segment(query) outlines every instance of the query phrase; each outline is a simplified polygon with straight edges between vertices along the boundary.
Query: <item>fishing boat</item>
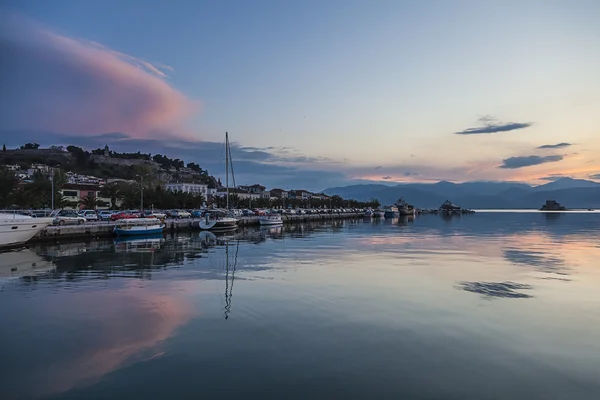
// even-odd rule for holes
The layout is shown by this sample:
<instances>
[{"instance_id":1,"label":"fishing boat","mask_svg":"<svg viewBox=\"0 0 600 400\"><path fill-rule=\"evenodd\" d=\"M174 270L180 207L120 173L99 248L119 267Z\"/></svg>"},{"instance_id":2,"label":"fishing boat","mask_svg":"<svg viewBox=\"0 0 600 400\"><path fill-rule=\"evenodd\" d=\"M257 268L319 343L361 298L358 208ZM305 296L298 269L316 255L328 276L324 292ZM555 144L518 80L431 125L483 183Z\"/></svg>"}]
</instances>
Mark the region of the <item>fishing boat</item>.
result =
<instances>
[{"instance_id":1,"label":"fishing boat","mask_svg":"<svg viewBox=\"0 0 600 400\"><path fill-rule=\"evenodd\" d=\"M221 215L221 213L207 210L202 217L198 224L200 229L205 230L224 231L237 229L238 218L231 217L232 213L230 209L229 182L229 170L231 166L231 169L234 187L235 187L235 177L233 173L233 166L229 141L228 132L226 132L225 148L226 160L226 208L227 210L226 215Z\"/></svg>"},{"instance_id":2,"label":"fishing boat","mask_svg":"<svg viewBox=\"0 0 600 400\"><path fill-rule=\"evenodd\" d=\"M364 218L373 218L374 212L372 209L367 209L364 214Z\"/></svg>"},{"instance_id":3,"label":"fishing boat","mask_svg":"<svg viewBox=\"0 0 600 400\"><path fill-rule=\"evenodd\" d=\"M116 236L151 235L162 234L165 226L158 218L141 218L139 219L126 219L120 220L114 228L114 233Z\"/></svg>"},{"instance_id":4,"label":"fishing boat","mask_svg":"<svg viewBox=\"0 0 600 400\"><path fill-rule=\"evenodd\" d=\"M400 216L407 216L414 215L415 213L415 209L413 205L409 204L402 198L400 198L396 203L395 205L397 206L398 212Z\"/></svg>"},{"instance_id":5,"label":"fishing boat","mask_svg":"<svg viewBox=\"0 0 600 400\"><path fill-rule=\"evenodd\" d=\"M53 218L40 218L16 214L12 214L0 213L0 250L9 249L7 248L22 246L53 222Z\"/></svg>"}]
</instances>

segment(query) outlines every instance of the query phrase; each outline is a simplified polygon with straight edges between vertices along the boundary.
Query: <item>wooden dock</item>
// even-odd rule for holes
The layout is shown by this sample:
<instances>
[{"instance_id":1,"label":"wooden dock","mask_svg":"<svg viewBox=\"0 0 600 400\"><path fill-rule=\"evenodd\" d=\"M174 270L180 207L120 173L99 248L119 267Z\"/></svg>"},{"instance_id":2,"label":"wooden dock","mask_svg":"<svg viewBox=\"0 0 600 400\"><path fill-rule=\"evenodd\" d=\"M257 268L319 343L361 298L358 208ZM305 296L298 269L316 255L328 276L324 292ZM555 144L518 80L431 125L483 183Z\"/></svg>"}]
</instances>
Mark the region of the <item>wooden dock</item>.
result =
<instances>
[{"instance_id":1,"label":"wooden dock","mask_svg":"<svg viewBox=\"0 0 600 400\"><path fill-rule=\"evenodd\" d=\"M30 242L57 242L63 240L87 240L112 236L115 223L111 222L100 221L98 222L92 222L80 225L49 226L33 238ZM321 214L299 215L283 215L282 219L285 224L315 221L321 221L363 218L363 213L341 213L337 214ZM164 221L166 223L165 232L170 232L200 230L198 223L200 219L168 219ZM259 217L240 217L238 226L259 226Z\"/></svg>"}]
</instances>

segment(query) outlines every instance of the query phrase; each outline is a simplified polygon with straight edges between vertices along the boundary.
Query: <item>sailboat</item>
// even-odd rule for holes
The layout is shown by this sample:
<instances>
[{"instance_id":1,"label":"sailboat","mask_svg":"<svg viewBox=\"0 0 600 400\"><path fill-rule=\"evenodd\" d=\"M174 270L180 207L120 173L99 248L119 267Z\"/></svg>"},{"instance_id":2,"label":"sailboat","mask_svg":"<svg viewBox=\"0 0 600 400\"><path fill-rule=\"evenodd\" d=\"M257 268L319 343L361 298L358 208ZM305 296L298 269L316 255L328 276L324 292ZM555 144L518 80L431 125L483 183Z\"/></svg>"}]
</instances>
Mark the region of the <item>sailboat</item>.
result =
<instances>
[{"instance_id":1,"label":"sailboat","mask_svg":"<svg viewBox=\"0 0 600 400\"><path fill-rule=\"evenodd\" d=\"M225 150L226 156L226 203L227 213L224 213L217 210L206 210L199 222L199 228L204 230L221 231L237 230L238 219L229 216L230 209L229 198L229 169L231 169L233 181L235 187L235 179L233 171L233 166L231 156L231 152L229 143L228 132L226 132Z\"/></svg>"}]
</instances>

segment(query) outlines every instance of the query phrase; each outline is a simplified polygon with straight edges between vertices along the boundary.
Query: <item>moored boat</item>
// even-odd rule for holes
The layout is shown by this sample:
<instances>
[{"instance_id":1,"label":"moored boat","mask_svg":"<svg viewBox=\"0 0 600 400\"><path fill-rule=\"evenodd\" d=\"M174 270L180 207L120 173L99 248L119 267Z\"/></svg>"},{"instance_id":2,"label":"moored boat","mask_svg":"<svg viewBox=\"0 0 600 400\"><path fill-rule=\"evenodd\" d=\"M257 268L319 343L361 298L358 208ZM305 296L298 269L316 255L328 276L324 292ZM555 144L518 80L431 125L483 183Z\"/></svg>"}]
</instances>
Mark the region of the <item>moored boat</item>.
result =
<instances>
[{"instance_id":1,"label":"moored boat","mask_svg":"<svg viewBox=\"0 0 600 400\"><path fill-rule=\"evenodd\" d=\"M394 206L387 206L389 207L384 207L384 216L387 220L388 219L398 218L399 214L399 212L398 207Z\"/></svg>"},{"instance_id":2,"label":"moored boat","mask_svg":"<svg viewBox=\"0 0 600 400\"><path fill-rule=\"evenodd\" d=\"M283 221L281 215L277 214L270 214L268 215L260 216L259 219L259 224L262 225L282 225Z\"/></svg>"},{"instance_id":3,"label":"moored boat","mask_svg":"<svg viewBox=\"0 0 600 400\"><path fill-rule=\"evenodd\" d=\"M237 229L238 219L224 215L224 213L217 211L206 211L198 223L200 229L204 230L221 231L233 230Z\"/></svg>"},{"instance_id":4,"label":"moored boat","mask_svg":"<svg viewBox=\"0 0 600 400\"><path fill-rule=\"evenodd\" d=\"M0 213L0 250L23 245L53 222L53 218L38 218L17 214L12 214Z\"/></svg>"},{"instance_id":5,"label":"moored boat","mask_svg":"<svg viewBox=\"0 0 600 400\"><path fill-rule=\"evenodd\" d=\"M385 211L378 209L373 211L373 218L380 219L386 218L385 217Z\"/></svg>"},{"instance_id":6,"label":"moored boat","mask_svg":"<svg viewBox=\"0 0 600 400\"><path fill-rule=\"evenodd\" d=\"M113 231L116 236L151 235L162 234L165 226L161 221L155 218L141 218L139 219L128 219L122 220L115 226Z\"/></svg>"},{"instance_id":7,"label":"moored boat","mask_svg":"<svg viewBox=\"0 0 600 400\"><path fill-rule=\"evenodd\" d=\"M409 204L402 198L400 198L395 204L398 210L398 214L401 216L407 216L414 215L415 213L415 209L413 205Z\"/></svg>"},{"instance_id":8,"label":"moored boat","mask_svg":"<svg viewBox=\"0 0 600 400\"><path fill-rule=\"evenodd\" d=\"M200 229L204 230L219 231L229 231L237 229L238 219L231 216L232 212L230 209L229 182L229 170L231 166L232 176L235 185L235 178L233 175L233 165L231 155L228 132L226 132L225 139L225 152L226 158L225 162L226 172L226 210L225 212L218 210L207 210L201 214L201 218L198 224Z\"/></svg>"}]
</instances>

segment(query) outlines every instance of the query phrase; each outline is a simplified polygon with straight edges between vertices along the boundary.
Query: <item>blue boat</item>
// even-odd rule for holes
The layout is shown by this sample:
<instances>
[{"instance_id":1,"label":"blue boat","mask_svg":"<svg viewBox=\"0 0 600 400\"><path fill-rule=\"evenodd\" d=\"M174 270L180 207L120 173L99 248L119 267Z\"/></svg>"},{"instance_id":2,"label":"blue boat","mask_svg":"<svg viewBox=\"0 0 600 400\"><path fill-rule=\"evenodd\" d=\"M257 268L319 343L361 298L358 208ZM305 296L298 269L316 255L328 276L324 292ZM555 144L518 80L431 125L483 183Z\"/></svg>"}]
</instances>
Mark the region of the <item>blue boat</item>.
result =
<instances>
[{"instance_id":1,"label":"blue boat","mask_svg":"<svg viewBox=\"0 0 600 400\"><path fill-rule=\"evenodd\" d=\"M162 234L164 229L165 225L156 219L140 219L138 220L125 220L114 227L114 234L118 236L138 236L142 235L144 236L158 234Z\"/></svg>"}]
</instances>

